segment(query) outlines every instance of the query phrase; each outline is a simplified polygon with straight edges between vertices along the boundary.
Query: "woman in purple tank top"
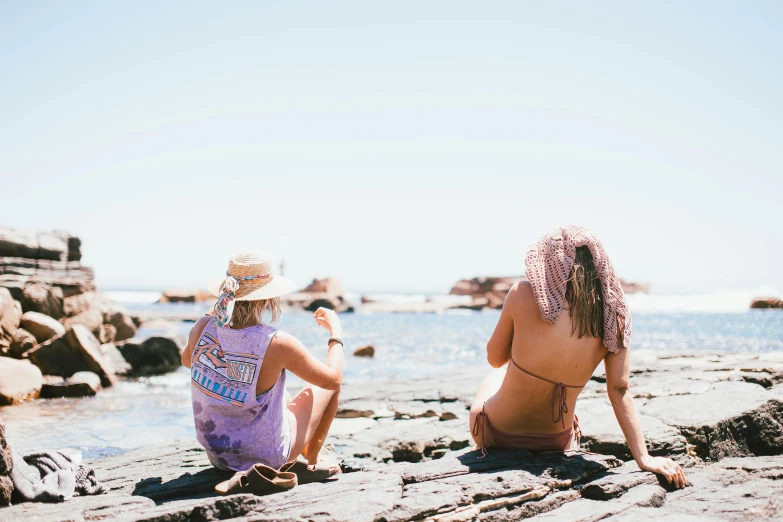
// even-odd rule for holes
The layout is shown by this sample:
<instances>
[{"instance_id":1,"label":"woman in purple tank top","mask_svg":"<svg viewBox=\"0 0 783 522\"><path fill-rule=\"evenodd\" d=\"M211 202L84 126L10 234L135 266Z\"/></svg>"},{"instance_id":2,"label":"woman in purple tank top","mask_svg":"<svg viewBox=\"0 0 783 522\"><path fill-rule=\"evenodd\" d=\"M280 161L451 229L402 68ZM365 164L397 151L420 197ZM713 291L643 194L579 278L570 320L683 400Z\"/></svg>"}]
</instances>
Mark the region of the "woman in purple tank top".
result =
<instances>
[{"instance_id":1,"label":"woman in purple tank top","mask_svg":"<svg viewBox=\"0 0 783 522\"><path fill-rule=\"evenodd\" d=\"M209 289L218 297L214 315L201 318L193 327L181 362L191 370L191 392L197 439L203 445L212 464L219 469L243 471L258 463L277 468L303 454L310 465L316 465L319 453L337 411L344 362L341 325L334 311L321 308L314 313L315 321L329 332L328 353L325 364L313 357L301 342L294 337L264 323L264 313L270 310L272 322L279 318L281 310L279 297L295 290L294 282L274 274L271 256L256 252L244 252L231 258L226 278ZM289 403L286 399L285 384L287 369L310 384Z\"/></svg>"}]
</instances>

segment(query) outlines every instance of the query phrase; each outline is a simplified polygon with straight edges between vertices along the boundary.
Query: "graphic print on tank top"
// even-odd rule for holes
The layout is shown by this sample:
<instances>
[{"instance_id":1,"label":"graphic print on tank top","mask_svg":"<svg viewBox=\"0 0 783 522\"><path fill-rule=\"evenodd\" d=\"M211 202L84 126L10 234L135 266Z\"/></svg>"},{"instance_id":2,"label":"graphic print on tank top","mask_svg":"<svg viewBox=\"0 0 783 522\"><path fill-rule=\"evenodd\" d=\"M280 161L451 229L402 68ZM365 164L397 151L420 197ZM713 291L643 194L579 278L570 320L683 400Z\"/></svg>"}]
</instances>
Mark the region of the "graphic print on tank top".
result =
<instances>
[{"instance_id":1,"label":"graphic print on tank top","mask_svg":"<svg viewBox=\"0 0 783 522\"><path fill-rule=\"evenodd\" d=\"M235 406L242 407L249 393L253 391L249 389L254 380L258 367L259 355L224 351L219 341L208 333L204 332L193 351L192 362L191 380L197 390L209 396Z\"/></svg>"}]
</instances>

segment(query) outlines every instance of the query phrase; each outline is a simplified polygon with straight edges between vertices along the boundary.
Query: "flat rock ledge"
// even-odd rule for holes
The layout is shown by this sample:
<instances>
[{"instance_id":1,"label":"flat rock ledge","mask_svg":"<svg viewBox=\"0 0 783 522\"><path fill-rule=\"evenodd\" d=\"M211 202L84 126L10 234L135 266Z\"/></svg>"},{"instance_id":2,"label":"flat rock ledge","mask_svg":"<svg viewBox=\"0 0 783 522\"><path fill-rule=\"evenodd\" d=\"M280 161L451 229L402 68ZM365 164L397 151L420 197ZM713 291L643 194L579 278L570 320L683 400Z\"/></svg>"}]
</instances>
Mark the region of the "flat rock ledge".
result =
<instances>
[{"instance_id":1,"label":"flat rock ledge","mask_svg":"<svg viewBox=\"0 0 783 522\"><path fill-rule=\"evenodd\" d=\"M506 521L523 519L584 521L607 520L686 520L779 520L783 510L783 456L733 458L709 465L701 464L689 468L690 486L676 492L654 475L611 456L575 452L564 454L506 450L493 450L483 459L478 451L449 452L440 459L417 463L397 463L340 475L329 482L299 486L288 492L261 497L250 495L214 496L213 485L231 474L212 469L202 449L195 442L181 441L164 446L150 447L92 462L100 479L111 489L107 495L74 498L63 504L27 503L0 509L0 520L63 520L74 521L107 520L161 522L228 520L241 521L400 521L415 520L450 521Z\"/></svg>"},{"instance_id":2,"label":"flat rock ledge","mask_svg":"<svg viewBox=\"0 0 783 522\"><path fill-rule=\"evenodd\" d=\"M527 518L576 521L685 520L783 520L783 354L704 354L646 355L637 351L631 383L651 454L671 456L687 467L688 488L674 492L652 474L640 471L631 460L627 447L606 396L606 380L600 367L583 391L576 407L584 435L581 446L594 454L534 454L525 451L491 450L487 458L469 450L468 408L485 367L449 373L447 378L389 380L372 387L346 385L341 393L341 406L326 443L347 472L328 483L300 486L289 492L263 497L248 495L214 497L213 485L231 475L213 469L196 441L181 441L137 450L93 462L98 478L111 488L108 495L73 499L65 504L23 504L0 509L0 520L110 520L137 521L232 520L396 521L407 520L517 520Z\"/></svg>"}]
</instances>

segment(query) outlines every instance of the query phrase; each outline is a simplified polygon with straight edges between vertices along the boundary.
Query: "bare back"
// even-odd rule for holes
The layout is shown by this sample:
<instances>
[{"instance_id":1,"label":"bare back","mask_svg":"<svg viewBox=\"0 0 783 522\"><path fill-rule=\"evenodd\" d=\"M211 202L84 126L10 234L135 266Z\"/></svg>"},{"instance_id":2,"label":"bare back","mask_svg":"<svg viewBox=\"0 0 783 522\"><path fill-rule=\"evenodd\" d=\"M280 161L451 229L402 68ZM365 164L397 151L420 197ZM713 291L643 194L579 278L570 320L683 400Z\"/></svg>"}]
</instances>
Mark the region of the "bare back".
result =
<instances>
[{"instance_id":1,"label":"bare back","mask_svg":"<svg viewBox=\"0 0 783 522\"><path fill-rule=\"evenodd\" d=\"M490 363L497 368L508 362L508 368L498 391L486 401L485 408L493 423L498 429L512 433L554 433L572 425L576 401L581 388L569 388L566 397L567 411L562 422L553 423L553 398L556 386L551 383L526 374L515 366L510 359L526 370L536 375L571 386L582 386L587 383L595 369L608 352L602 345L600 339L589 337L578 338L572 334L570 316L565 308L554 325L543 321L531 287L528 282L519 282L509 293L496 329L487 346Z\"/></svg>"}]
</instances>

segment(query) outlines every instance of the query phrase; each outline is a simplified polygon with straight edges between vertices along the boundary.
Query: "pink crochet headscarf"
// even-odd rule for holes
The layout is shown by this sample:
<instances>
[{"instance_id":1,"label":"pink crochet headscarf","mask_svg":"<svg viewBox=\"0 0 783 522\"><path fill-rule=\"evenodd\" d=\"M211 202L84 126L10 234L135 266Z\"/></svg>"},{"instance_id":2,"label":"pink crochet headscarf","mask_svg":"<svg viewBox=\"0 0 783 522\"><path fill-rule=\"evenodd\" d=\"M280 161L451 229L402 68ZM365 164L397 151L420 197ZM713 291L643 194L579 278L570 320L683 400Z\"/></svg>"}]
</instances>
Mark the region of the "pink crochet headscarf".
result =
<instances>
[{"instance_id":1,"label":"pink crochet headscarf","mask_svg":"<svg viewBox=\"0 0 783 522\"><path fill-rule=\"evenodd\" d=\"M575 261L575 251L577 247L587 246L592 254L594 264L600 279L604 303L604 336L601 343L611 352L617 352L620 348L629 348L631 332L631 315L619 280L615 275L613 267L600 242L590 231L583 227L572 225L555 230L541 237L534 248L529 251L526 257L526 273L536 298L542 320L554 324L561 312L565 298L567 281Z\"/></svg>"}]
</instances>

